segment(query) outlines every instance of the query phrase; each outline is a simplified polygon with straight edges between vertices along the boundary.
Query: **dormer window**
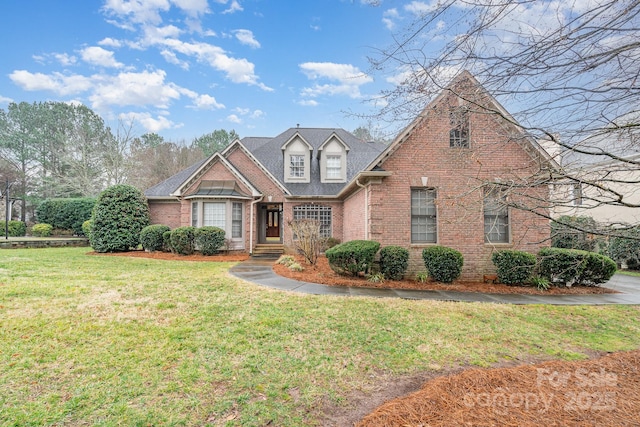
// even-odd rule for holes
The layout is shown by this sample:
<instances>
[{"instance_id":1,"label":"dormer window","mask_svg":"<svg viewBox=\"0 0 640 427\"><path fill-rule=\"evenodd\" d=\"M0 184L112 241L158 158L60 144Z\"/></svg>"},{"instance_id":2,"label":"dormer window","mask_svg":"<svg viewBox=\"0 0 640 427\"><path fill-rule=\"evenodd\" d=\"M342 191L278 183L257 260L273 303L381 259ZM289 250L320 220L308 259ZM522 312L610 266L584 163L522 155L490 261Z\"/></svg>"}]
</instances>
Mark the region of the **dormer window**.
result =
<instances>
[{"instance_id":1,"label":"dormer window","mask_svg":"<svg viewBox=\"0 0 640 427\"><path fill-rule=\"evenodd\" d=\"M305 178L305 168L304 155L290 155L290 167L289 169L290 173L290 177L295 178Z\"/></svg>"},{"instance_id":2,"label":"dormer window","mask_svg":"<svg viewBox=\"0 0 640 427\"><path fill-rule=\"evenodd\" d=\"M326 174L327 179L342 179L342 156L338 155L327 155Z\"/></svg>"}]
</instances>

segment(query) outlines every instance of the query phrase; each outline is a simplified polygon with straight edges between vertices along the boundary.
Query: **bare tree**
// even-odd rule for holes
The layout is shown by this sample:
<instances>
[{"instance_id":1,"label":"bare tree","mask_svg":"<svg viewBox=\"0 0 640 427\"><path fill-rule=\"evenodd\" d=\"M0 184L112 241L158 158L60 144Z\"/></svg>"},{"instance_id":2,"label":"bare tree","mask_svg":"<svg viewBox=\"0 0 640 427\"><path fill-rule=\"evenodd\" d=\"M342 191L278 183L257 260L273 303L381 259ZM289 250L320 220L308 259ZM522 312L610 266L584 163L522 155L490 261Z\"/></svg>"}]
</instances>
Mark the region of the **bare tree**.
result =
<instances>
[{"instance_id":1,"label":"bare tree","mask_svg":"<svg viewBox=\"0 0 640 427\"><path fill-rule=\"evenodd\" d=\"M318 257L325 243L325 239L321 236L320 227L320 223L318 220L308 219L299 219L288 222L296 238L294 242L296 248L304 257L308 264L315 265Z\"/></svg>"},{"instance_id":2,"label":"bare tree","mask_svg":"<svg viewBox=\"0 0 640 427\"><path fill-rule=\"evenodd\" d=\"M496 0L443 0L424 7L409 26L394 36L395 43L371 59L372 69L398 84L382 94L383 106L376 118L402 123L418 116L429 101L445 89L460 97L474 113L499 116L523 132L511 134L514 140L523 138L522 133L543 145L558 164L553 171L540 170L533 176L520 176L509 182L484 182L517 193L520 188L544 185L554 186L551 200L511 197L513 207L537 211L541 206L560 214L609 206L640 210L640 61L640 2L636 0L599 0L579 2L564 1ZM499 103L478 102L473 93L446 85L463 70L469 70ZM611 234L611 227L587 230L596 234ZM617 226L616 235L624 231L623 224L612 224Z\"/></svg>"}]
</instances>

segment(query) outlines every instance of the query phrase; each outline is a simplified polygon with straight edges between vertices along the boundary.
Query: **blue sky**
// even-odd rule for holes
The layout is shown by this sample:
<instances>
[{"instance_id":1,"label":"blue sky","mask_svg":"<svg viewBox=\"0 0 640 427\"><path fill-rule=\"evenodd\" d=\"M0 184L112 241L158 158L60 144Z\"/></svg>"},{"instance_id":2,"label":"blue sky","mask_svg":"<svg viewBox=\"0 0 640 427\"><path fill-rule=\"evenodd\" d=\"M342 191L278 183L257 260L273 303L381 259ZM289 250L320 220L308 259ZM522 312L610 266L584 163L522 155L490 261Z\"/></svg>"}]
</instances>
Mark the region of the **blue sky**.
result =
<instances>
[{"instance_id":1,"label":"blue sky","mask_svg":"<svg viewBox=\"0 0 640 427\"><path fill-rule=\"evenodd\" d=\"M0 108L5 109L9 102L59 101L84 103L98 113L112 126L120 119L136 121L136 133L155 132L172 141L187 141L216 129L234 129L242 136L274 136L297 124L306 127L341 127L351 131L366 121L344 114L348 111L364 113L375 111L371 101L381 89L390 88L392 77L368 75L368 58L391 42L392 32L427 5L419 1L325 0L272 1L266 0L64 0L3 0L0 4L0 38L3 48L0 64Z\"/></svg>"}]
</instances>

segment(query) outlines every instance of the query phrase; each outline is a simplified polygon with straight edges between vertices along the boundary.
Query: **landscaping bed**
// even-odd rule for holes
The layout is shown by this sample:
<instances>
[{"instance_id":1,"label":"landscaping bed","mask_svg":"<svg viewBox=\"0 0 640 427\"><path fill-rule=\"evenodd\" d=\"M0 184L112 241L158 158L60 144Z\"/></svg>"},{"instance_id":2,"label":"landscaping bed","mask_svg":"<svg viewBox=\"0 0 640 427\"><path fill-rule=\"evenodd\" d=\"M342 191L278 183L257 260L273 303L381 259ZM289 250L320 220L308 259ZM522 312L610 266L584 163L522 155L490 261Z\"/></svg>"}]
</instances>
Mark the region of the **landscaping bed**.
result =
<instances>
[{"instance_id":1,"label":"landscaping bed","mask_svg":"<svg viewBox=\"0 0 640 427\"><path fill-rule=\"evenodd\" d=\"M296 261L304 267L304 271L298 272L289 270L285 265L274 264L274 272L279 275L296 280L335 286L347 286L377 288L411 289L418 290L435 290L500 294L558 295L565 294L593 294L616 293L616 291L603 287L594 287L578 286L569 288L565 287L551 287L547 290L540 290L531 286L512 286L501 284L465 281L457 280L450 284L441 283L430 281L422 282L415 280L406 279L398 281L389 280L379 283L369 281L364 277L357 277L343 276L336 273L331 269L326 257L320 255L315 266L306 264L302 256L296 256Z\"/></svg>"}]
</instances>

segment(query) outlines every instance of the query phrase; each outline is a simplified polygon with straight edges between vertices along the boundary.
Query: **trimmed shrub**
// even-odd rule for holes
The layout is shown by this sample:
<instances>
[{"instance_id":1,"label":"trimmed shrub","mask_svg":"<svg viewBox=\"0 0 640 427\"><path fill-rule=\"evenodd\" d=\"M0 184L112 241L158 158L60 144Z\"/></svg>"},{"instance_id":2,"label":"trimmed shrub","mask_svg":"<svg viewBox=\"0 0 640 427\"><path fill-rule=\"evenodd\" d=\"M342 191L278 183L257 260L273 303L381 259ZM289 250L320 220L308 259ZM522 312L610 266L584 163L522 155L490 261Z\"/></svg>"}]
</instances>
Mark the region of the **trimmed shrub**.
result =
<instances>
[{"instance_id":1,"label":"trimmed shrub","mask_svg":"<svg viewBox=\"0 0 640 427\"><path fill-rule=\"evenodd\" d=\"M140 242L142 246L145 250L150 252L162 250L164 242L163 239L163 234L168 231L170 231L170 227L165 225L157 224L153 224L155 225L150 225L142 229L140 233Z\"/></svg>"},{"instance_id":2,"label":"trimmed shrub","mask_svg":"<svg viewBox=\"0 0 640 427\"><path fill-rule=\"evenodd\" d=\"M620 267L624 264L628 267L627 268L635 270L640 269L640 227L635 227L629 230L628 234L636 239L618 237L611 237L609 241L608 254Z\"/></svg>"},{"instance_id":3,"label":"trimmed shrub","mask_svg":"<svg viewBox=\"0 0 640 427\"><path fill-rule=\"evenodd\" d=\"M91 220L87 220L83 222L82 227L82 231L85 237L89 238L90 240L91 236L91 232L93 225L93 221Z\"/></svg>"},{"instance_id":4,"label":"trimmed shrub","mask_svg":"<svg viewBox=\"0 0 640 427\"><path fill-rule=\"evenodd\" d=\"M339 244L327 250L325 254L332 269L339 274L346 275L348 274L356 276L360 273L366 273L372 265L376 254L380 247L380 243L375 241L365 240L355 240Z\"/></svg>"},{"instance_id":5,"label":"trimmed shrub","mask_svg":"<svg viewBox=\"0 0 640 427\"><path fill-rule=\"evenodd\" d=\"M163 245L162 250L165 252L174 252L174 251L171 244L171 231L165 231L162 235Z\"/></svg>"},{"instance_id":6,"label":"trimmed shrub","mask_svg":"<svg viewBox=\"0 0 640 427\"><path fill-rule=\"evenodd\" d=\"M104 190L98 198L93 213L93 223L90 240L91 246L98 252L116 252L127 251L133 248L137 248L139 244L140 231L149 224L149 211L146 199L140 190L130 185L115 185Z\"/></svg>"},{"instance_id":7,"label":"trimmed shrub","mask_svg":"<svg viewBox=\"0 0 640 427\"><path fill-rule=\"evenodd\" d=\"M54 229L70 230L77 235L83 235L82 223L91 218L96 202L96 198L60 198L58 199L48 199L42 202L36 209L36 217L39 223L44 223L51 224Z\"/></svg>"},{"instance_id":8,"label":"trimmed shrub","mask_svg":"<svg viewBox=\"0 0 640 427\"><path fill-rule=\"evenodd\" d=\"M22 237L26 235L26 225L23 221L11 220L5 225L7 225L8 235L10 237Z\"/></svg>"},{"instance_id":9,"label":"trimmed shrub","mask_svg":"<svg viewBox=\"0 0 640 427\"><path fill-rule=\"evenodd\" d=\"M493 263L497 267L498 282L509 285L516 284L523 284L527 282L534 272L537 260L535 255L527 252L514 250L501 250L493 253L491 258Z\"/></svg>"},{"instance_id":10,"label":"trimmed shrub","mask_svg":"<svg viewBox=\"0 0 640 427\"><path fill-rule=\"evenodd\" d=\"M591 252L578 250L555 248L543 248L538 252L539 260L539 274L547 279L554 284L561 284L567 286L579 285L590 286L594 286L608 281L615 272L617 267L615 262L609 257Z\"/></svg>"},{"instance_id":11,"label":"trimmed shrub","mask_svg":"<svg viewBox=\"0 0 640 427\"><path fill-rule=\"evenodd\" d=\"M47 237L51 236L51 235L53 228L50 224L42 223L38 223L33 226L31 232L33 236L38 237Z\"/></svg>"},{"instance_id":12,"label":"trimmed shrub","mask_svg":"<svg viewBox=\"0 0 640 427\"><path fill-rule=\"evenodd\" d=\"M204 255L212 255L218 253L219 249L223 247L225 243L225 231L220 228L212 226L205 226L200 228L195 229L194 234L195 247Z\"/></svg>"},{"instance_id":13,"label":"trimmed shrub","mask_svg":"<svg viewBox=\"0 0 640 427\"><path fill-rule=\"evenodd\" d=\"M193 254L194 250L195 242L194 240L196 227L190 226L183 226L175 229L170 232L170 240L172 251L173 252L183 255L189 255Z\"/></svg>"},{"instance_id":14,"label":"trimmed shrub","mask_svg":"<svg viewBox=\"0 0 640 427\"><path fill-rule=\"evenodd\" d=\"M463 264L463 257L460 252L452 248L441 246L433 246L424 249L422 253L423 260L428 273L431 278L436 281L446 283L451 283L461 275Z\"/></svg>"},{"instance_id":15,"label":"trimmed shrub","mask_svg":"<svg viewBox=\"0 0 640 427\"><path fill-rule=\"evenodd\" d=\"M386 246L380 250L380 269L385 278L391 280L401 280L403 277L408 267L409 255L409 251L403 247L397 246Z\"/></svg>"}]
</instances>

